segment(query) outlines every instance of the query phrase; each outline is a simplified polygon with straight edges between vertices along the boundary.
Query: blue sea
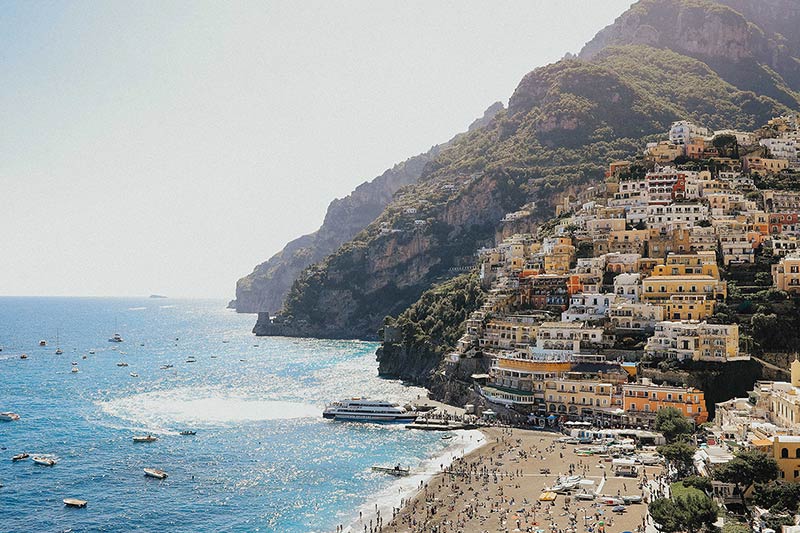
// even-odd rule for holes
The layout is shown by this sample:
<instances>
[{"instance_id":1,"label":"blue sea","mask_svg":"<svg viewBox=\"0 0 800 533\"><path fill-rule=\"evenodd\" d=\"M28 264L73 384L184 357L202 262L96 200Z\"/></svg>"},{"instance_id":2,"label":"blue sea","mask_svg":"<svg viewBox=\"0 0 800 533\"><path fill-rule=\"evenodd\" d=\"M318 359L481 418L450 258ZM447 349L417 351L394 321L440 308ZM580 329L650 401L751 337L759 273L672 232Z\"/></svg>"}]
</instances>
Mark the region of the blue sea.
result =
<instances>
[{"instance_id":1,"label":"blue sea","mask_svg":"<svg viewBox=\"0 0 800 533\"><path fill-rule=\"evenodd\" d=\"M32 298L0 297L0 411L14 411L22 417L17 421L0 423L0 532L134 531L217 532L221 531L302 532L333 531L338 524L353 524L360 509L373 509L376 498L398 498L396 481L371 471L372 464L402 464L420 469L444 452L447 445L436 433L407 431L400 425L375 425L331 422L320 418L325 402L353 395L407 401L425 394L424 390L376 377L375 343L255 337L250 333L255 317L226 310L222 301L158 299ZM29 460L12 463L11 456L23 452L50 455L58 461L54 467L35 465ZM144 467L162 468L170 475L162 482L142 475ZM90 501L85 509L66 508L61 501L69 496ZM133 443L132 436L150 433L160 438L151 444ZM125 339L121 344L107 341L116 331ZM197 430L196 436L179 436L182 429ZM80 372L70 373L74 361ZM64 353L56 356L57 343Z\"/></svg>"}]
</instances>

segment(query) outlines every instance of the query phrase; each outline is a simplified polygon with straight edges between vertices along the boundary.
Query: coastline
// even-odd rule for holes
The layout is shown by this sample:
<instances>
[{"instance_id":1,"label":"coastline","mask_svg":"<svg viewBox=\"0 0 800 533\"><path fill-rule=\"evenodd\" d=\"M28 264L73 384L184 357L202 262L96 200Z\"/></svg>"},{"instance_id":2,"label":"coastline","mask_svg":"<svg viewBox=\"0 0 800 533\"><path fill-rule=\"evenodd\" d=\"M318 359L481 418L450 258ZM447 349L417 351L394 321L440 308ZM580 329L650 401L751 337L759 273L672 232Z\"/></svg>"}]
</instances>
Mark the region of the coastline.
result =
<instances>
[{"instance_id":1,"label":"coastline","mask_svg":"<svg viewBox=\"0 0 800 533\"><path fill-rule=\"evenodd\" d=\"M445 433L454 436L451 443L436 454L422 460L416 468L413 474L396 480L383 490L374 495L356 509L352 516L341 531L345 533L362 533L366 524L368 532L371 519L373 527L377 527L377 518L382 516L385 526L391 519L394 510L400 508L419 497L425 485L429 484L433 479L442 474L442 470L447 468L457 459L470 456L477 453L489 443L489 438L484 430L456 430Z\"/></svg>"}]
</instances>

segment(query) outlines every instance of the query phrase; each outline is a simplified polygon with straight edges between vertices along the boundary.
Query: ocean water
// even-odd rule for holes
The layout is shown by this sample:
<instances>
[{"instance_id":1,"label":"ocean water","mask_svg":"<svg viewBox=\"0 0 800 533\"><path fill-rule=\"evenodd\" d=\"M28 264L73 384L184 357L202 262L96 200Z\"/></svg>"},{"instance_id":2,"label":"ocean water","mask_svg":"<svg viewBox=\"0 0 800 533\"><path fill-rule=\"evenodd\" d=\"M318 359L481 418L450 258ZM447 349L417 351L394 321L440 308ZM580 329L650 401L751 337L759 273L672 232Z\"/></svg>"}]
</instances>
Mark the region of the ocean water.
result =
<instances>
[{"instance_id":1,"label":"ocean water","mask_svg":"<svg viewBox=\"0 0 800 533\"><path fill-rule=\"evenodd\" d=\"M0 532L133 531L212 532L223 531L300 532L332 531L337 524L352 524L360 509L372 509L376 496L398 497L396 480L371 472L372 464L404 464L420 470L438 461L435 457L458 446L441 440L440 435L406 430L400 425L377 425L329 422L320 418L325 402L354 394L407 402L425 391L376 377L375 343L278 338L255 338L250 332L255 317L226 310L222 301L155 299L0 298L0 410L20 413L21 421L0 424ZM13 463L10 457L22 452L51 455L59 461L54 467L38 466L29 460ZM163 468L170 475L164 482L143 477L143 467ZM66 508L61 501L68 496L90 501L86 509ZM160 438L151 444L133 444L132 436L149 433ZM123 335L124 343L107 342L115 331ZM197 436L179 436L182 429L196 429ZM79 373L71 373L72 362L78 362ZM57 339L64 354L55 355ZM38 347L40 338L48 341L48 347Z\"/></svg>"}]
</instances>

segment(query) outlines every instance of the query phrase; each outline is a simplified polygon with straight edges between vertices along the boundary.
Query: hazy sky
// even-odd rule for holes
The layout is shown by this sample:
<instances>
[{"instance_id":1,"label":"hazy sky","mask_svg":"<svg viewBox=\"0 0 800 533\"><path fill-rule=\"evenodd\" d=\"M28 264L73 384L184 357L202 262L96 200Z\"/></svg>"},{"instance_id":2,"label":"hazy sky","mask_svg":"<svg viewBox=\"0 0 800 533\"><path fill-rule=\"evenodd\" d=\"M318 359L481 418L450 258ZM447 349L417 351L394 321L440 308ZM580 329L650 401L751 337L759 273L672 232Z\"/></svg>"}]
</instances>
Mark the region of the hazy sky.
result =
<instances>
[{"instance_id":1,"label":"hazy sky","mask_svg":"<svg viewBox=\"0 0 800 533\"><path fill-rule=\"evenodd\" d=\"M510 2L358 1L307 1L213 2L163 1L48 2L4 1L0 10L0 295L149 295L233 297L236 280L297 236L317 229L329 203L390 166L460 132L494 100L506 102L523 74L579 48L629 6L631 0L534 0Z\"/></svg>"}]
</instances>

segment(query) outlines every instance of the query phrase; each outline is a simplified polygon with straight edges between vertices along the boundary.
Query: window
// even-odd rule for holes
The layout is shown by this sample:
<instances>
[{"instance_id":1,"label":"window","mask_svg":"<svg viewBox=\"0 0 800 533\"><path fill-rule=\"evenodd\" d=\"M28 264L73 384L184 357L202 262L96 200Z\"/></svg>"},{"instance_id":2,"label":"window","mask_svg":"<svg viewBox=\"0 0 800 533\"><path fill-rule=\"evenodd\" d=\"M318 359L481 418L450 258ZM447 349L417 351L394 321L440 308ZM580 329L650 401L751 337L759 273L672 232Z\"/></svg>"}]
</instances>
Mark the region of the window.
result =
<instances>
[{"instance_id":1,"label":"window","mask_svg":"<svg viewBox=\"0 0 800 533\"><path fill-rule=\"evenodd\" d=\"M789 457L788 450L787 448L782 448L781 453L781 458L787 458Z\"/></svg>"}]
</instances>

